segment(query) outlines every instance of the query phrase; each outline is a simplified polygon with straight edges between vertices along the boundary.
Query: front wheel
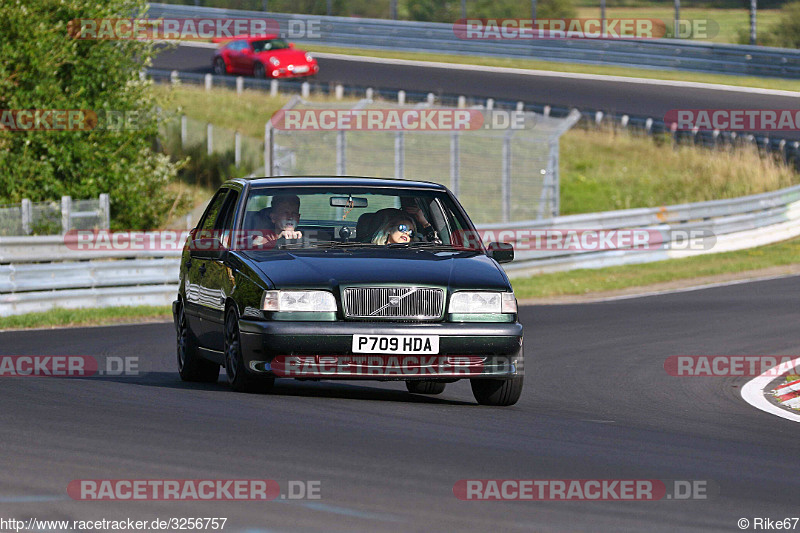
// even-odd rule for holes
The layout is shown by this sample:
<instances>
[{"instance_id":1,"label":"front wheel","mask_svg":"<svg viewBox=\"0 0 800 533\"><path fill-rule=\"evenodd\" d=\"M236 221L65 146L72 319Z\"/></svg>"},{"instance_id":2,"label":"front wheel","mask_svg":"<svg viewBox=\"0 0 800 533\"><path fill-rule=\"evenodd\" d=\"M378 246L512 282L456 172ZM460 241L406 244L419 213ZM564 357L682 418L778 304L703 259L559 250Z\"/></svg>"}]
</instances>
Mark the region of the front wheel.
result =
<instances>
[{"instance_id":1,"label":"front wheel","mask_svg":"<svg viewBox=\"0 0 800 533\"><path fill-rule=\"evenodd\" d=\"M216 75L222 76L227 74L227 69L224 61L220 56L214 60L213 69Z\"/></svg>"},{"instance_id":2,"label":"front wheel","mask_svg":"<svg viewBox=\"0 0 800 533\"><path fill-rule=\"evenodd\" d=\"M237 311L232 307L226 313L224 341L225 365L228 383L235 392L255 392L259 390L268 390L274 382L274 376L261 380L248 374L243 360Z\"/></svg>"},{"instance_id":3,"label":"front wheel","mask_svg":"<svg viewBox=\"0 0 800 533\"><path fill-rule=\"evenodd\" d=\"M197 345L190 330L182 301L178 304L176 325L177 333L177 362L180 376L183 381L192 382L201 382L214 383L218 381L220 365L204 359L197 352Z\"/></svg>"},{"instance_id":4,"label":"front wheel","mask_svg":"<svg viewBox=\"0 0 800 533\"><path fill-rule=\"evenodd\" d=\"M431 381L406 381L406 387L410 393L435 395L442 393L445 389L446 384L441 382Z\"/></svg>"},{"instance_id":5,"label":"front wheel","mask_svg":"<svg viewBox=\"0 0 800 533\"><path fill-rule=\"evenodd\" d=\"M523 377L519 376L511 379L504 380L500 379L471 379L471 387L475 398L479 404L493 406L509 406L515 404L520 398L523 386Z\"/></svg>"}]
</instances>

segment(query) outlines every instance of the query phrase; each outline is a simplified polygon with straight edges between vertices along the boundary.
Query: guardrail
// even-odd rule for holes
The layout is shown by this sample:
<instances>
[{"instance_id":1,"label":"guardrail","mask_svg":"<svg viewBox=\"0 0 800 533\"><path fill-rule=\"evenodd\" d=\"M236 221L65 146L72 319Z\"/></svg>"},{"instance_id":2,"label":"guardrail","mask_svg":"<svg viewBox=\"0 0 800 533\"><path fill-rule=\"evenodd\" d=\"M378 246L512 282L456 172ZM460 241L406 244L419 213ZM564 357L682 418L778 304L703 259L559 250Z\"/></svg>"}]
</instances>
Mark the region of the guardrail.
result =
<instances>
[{"instance_id":1,"label":"guardrail","mask_svg":"<svg viewBox=\"0 0 800 533\"><path fill-rule=\"evenodd\" d=\"M800 78L800 50L713 43L671 39L636 40L580 39L556 40L533 39L471 40L458 38L452 24L304 15L150 3L149 17L195 18L199 17L230 18L270 18L278 21L283 31L287 28L290 20L296 24L319 23L319 32L312 41L323 45L474 55L485 55L567 62L628 66L740 75ZM295 38L299 42L311 42L312 39Z\"/></svg>"},{"instance_id":2,"label":"guardrail","mask_svg":"<svg viewBox=\"0 0 800 533\"><path fill-rule=\"evenodd\" d=\"M712 248L700 251L674 248L669 243L663 248L648 250L619 249L595 251L568 251L518 250L514 262L503 266L510 277L557 271L650 262L702 253L715 253L743 249L800 236L800 185L781 190L739 198L679 205L564 216L543 220L480 225L479 230L500 232L557 228L562 230L577 229L611 230L640 228L659 231L666 236L693 231L711 232L717 240ZM0 237L0 292L0 316L47 310L56 307L98 307L116 305L168 305L177 294L180 250L152 251L109 250L101 253L76 250L70 236L52 237Z\"/></svg>"}]
</instances>

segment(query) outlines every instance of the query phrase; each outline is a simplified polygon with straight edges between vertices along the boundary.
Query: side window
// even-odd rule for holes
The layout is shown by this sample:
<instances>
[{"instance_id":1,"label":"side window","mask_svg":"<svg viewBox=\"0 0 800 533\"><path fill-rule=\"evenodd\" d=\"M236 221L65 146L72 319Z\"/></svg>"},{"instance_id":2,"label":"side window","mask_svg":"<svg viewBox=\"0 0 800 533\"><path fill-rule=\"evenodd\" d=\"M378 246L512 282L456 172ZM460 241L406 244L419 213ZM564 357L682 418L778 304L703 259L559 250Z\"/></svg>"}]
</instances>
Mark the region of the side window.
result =
<instances>
[{"instance_id":1,"label":"side window","mask_svg":"<svg viewBox=\"0 0 800 533\"><path fill-rule=\"evenodd\" d=\"M207 230L213 230L220 211L229 189L220 189L213 198L209 204L197 228L202 231Z\"/></svg>"},{"instance_id":2,"label":"side window","mask_svg":"<svg viewBox=\"0 0 800 533\"><path fill-rule=\"evenodd\" d=\"M213 229L218 230L222 230L228 232L232 230L233 222L233 218L236 210L236 206L239 194L238 191L231 190L228 195L218 216Z\"/></svg>"}]
</instances>

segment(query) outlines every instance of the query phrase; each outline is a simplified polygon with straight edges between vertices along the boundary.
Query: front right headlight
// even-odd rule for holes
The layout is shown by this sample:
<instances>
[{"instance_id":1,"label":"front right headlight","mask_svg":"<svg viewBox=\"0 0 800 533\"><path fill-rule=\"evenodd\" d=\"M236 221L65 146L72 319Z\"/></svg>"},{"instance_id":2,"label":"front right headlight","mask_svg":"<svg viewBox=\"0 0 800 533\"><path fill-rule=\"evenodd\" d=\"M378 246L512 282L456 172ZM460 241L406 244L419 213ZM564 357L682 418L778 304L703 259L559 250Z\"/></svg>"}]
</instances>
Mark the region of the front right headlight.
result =
<instances>
[{"instance_id":1,"label":"front right headlight","mask_svg":"<svg viewBox=\"0 0 800 533\"><path fill-rule=\"evenodd\" d=\"M272 312L337 312L337 304L334 296L330 291L316 290L275 290L271 291L265 291L262 300L262 310Z\"/></svg>"}]
</instances>

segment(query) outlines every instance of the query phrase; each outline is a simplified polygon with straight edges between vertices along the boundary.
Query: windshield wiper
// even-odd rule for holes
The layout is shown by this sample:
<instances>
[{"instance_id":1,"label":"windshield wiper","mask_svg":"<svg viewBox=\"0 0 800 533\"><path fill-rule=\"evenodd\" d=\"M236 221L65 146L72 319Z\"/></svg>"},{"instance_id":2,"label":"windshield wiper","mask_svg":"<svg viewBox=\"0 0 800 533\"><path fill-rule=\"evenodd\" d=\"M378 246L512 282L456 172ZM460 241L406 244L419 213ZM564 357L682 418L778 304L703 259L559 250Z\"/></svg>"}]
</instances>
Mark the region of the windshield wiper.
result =
<instances>
[{"instance_id":1,"label":"windshield wiper","mask_svg":"<svg viewBox=\"0 0 800 533\"><path fill-rule=\"evenodd\" d=\"M371 243L364 243L357 241L350 241L346 242L338 241L315 241L311 242L284 243L278 246L279 249L289 249L312 248L344 248L367 247L379 247L381 246Z\"/></svg>"},{"instance_id":2,"label":"windshield wiper","mask_svg":"<svg viewBox=\"0 0 800 533\"><path fill-rule=\"evenodd\" d=\"M387 246L391 248L403 248L426 249L456 251L478 251L480 250L456 246L451 244L447 244L424 241L413 241L415 242L403 243L392 243Z\"/></svg>"}]
</instances>

